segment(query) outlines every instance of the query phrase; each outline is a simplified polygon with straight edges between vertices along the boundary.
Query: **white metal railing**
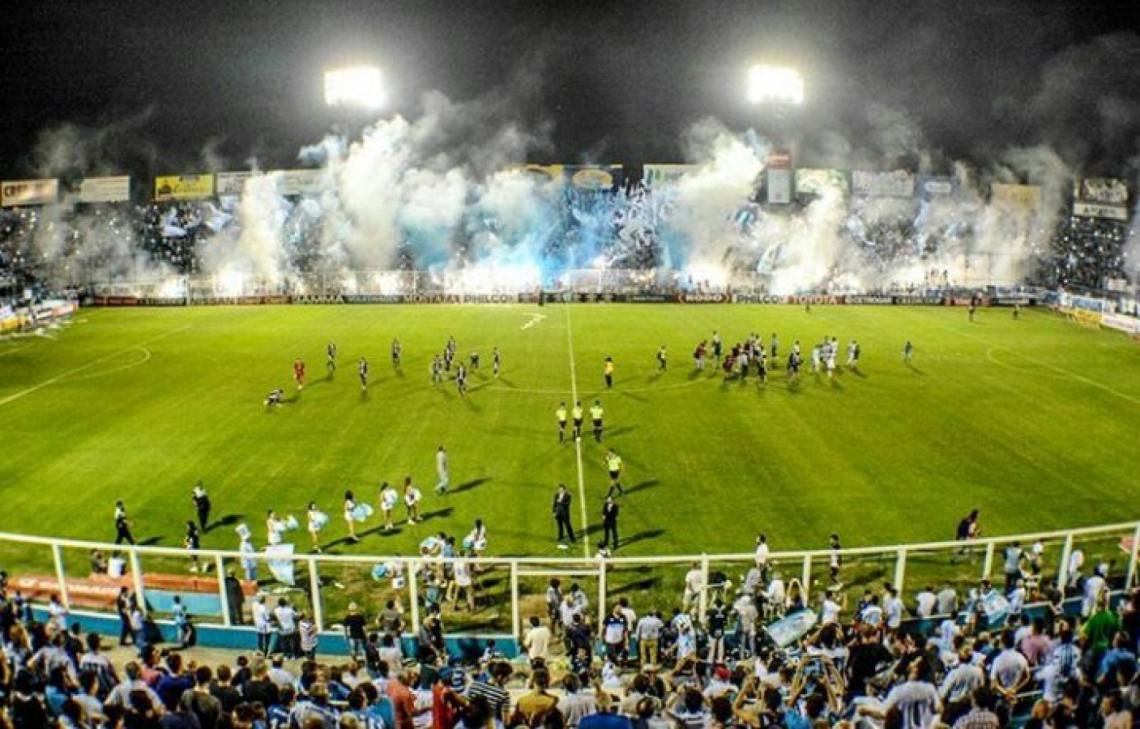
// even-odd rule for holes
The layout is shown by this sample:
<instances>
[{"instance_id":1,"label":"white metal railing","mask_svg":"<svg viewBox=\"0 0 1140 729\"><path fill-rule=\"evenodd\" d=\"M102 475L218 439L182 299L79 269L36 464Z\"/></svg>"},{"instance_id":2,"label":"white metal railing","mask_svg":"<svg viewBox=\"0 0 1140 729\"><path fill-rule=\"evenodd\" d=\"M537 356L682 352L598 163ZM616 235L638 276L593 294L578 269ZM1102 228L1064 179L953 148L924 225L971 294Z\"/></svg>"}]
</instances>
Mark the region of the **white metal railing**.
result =
<instances>
[{"instance_id":1,"label":"white metal railing","mask_svg":"<svg viewBox=\"0 0 1140 729\"><path fill-rule=\"evenodd\" d=\"M66 609L71 607L64 549L96 550L126 554L130 578L142 610L147 610L141 557L197 558L200 562L213 561L221 609L222 625L230 627L230 607L224 583L225 560L292 561L306 571L314 619L319 631L326 627L322 607L321 568L347 565L368 566L385 563L398 565L405 578L412 631L419 631L420 572L461 558L310 554L299 553L287 556L214 549L189 550L167 547L128 545L0 532L0 549L9 545L43 546L50 550L60 600ZM836 551L824 549L771 552L768 557L770 564L802 564L800 579L806 598L812 582L812 567L837 553L844 559L875 556L894 560L892 585L903 595L909 557L934 553L953 554L968 546L971 551L985 550L979 580L991 576L997 546L1017 542L1026 545L1039 541L1062 544L1055 574L1060 584L1065 584L1075 541L1080 538L1117 537L1122 547L1130 540L1124 586L1135 585L1140 541L1140 520L1106 525L1014 535L979 538L968 542L946 541L849 548ZM571 575L597 577L597 603L601 620L607 613L607 572L615 568L699 564L707 586L711 564L754 564L755 553L683 555L617 556L586 558L560 557L464 558L469 564L484 568L508 568L512 635L521 633L520 577ZM698 595L698 609L704 615L708 598L707 589ZM11 574L18 576L19 559L13 564L5 565Z\"/></svg>"}]
</instances>

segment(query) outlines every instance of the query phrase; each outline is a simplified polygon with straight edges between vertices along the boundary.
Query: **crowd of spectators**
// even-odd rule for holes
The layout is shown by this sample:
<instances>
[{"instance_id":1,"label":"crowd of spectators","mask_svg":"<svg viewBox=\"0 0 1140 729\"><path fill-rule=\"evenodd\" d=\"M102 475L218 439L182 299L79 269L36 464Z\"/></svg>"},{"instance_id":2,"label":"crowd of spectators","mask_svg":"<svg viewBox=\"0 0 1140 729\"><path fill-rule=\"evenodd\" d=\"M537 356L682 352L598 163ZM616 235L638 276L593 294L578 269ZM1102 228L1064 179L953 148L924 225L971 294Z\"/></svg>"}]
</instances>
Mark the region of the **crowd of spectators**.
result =
<instances>
[{"instance_id":1,"label":"crowd of spectators","mask_svg":"<svg viewBox=\"0 0 1140 729\"><path fill-rule=\"evenodd\" d=\"M685 577L679 604L667 613L620 598L600 618L583 589L552 579L546 594L546 616L529 616L518 659L507 660L491 640L479 656L463 652L445 638L439 611L430 607L418 633L408 637L403 609L392 601L376 616L366 616L353 604L342 622L350 656L322 655L315 641L296 650L266 641L260 651L211 665L196 662L180 649L162 650L149 638L133 641L137 657L111 661L101 640L53 600L40 623L19 593L5 591L0 606L0 632L6 659L0 669L4 710L0 727L213 729L219 727L491 729L522 726L547 729L675 729L865 727L990 729L1009 726L1132 729L1140 718L1140 679L1137 675L1140 628L1140 591L1111 595L1111 562L1087 569L1079 549L1070 554L1065 582L1045 583L1038 545L1011 544L1001 549L1001 580L983 581L962 595L950 582L905 596L888 583L865 591L854 606L847 603L842 560L832 560L829 586L811 596L768 559L767 541L758 538L755 561L739 584L695 565ZM971 559L967 542L956 558Z\"/></svg>"},{"instance_id":2,"label":"crowd of spectators","mask_svg":"<svg viewBox=\"0 0 1140 729\"><path fill-rule=\"evenodd\" d=\"M95 281L132 280L158 270L169 276L199 274L208 266L206 253L214 239L238 240L241 220L234 199L141 204L123 203L0 209L0 281L22 287L45 281L85 284ZM550 205L541 231L508 231L492 218L474 215L463 221L464 234L473 241L494 239L501 246L526 245L546 270L663 271L682 266L687 246L672 225L677 203L668 195L637 184L613 191L586 191L569 186ZM937 226L922 219L921 207L874 214L855 207L843 219L836 234L845 245L829 280L842 281L846 272L908 272L937 267L942 250L969 251L974 232L969 222L951 221ZM1107 280L1133 275L1125 253L1129 235L1127 222L1065 215L1045 244L1034 248L1033 260L1011 268L1008 261L992 261L981 255L974 263L981 273L996 264L1003 270L1031 270L1031 284L1101 288ZM327 221L315 199L301 198L283 201L279 216L286 268L295 276L343 268L346 262L337 258L340 247L329 243L339 232L326 229ZM748 257L748 250L763 258L772 245L752 239L759 219L770 214L749 203L734 218L742 242L724 265L742 272L765 271L765 261ZM398 247L398 260L391 265L402 270L428 267L433 261L418 261L410 242ZM527 241L503 239L511 235L527 237ZM455 255L464 256L465 243ZM650 282L659 289L669 284Z\"/></svg>"}]
</instances>

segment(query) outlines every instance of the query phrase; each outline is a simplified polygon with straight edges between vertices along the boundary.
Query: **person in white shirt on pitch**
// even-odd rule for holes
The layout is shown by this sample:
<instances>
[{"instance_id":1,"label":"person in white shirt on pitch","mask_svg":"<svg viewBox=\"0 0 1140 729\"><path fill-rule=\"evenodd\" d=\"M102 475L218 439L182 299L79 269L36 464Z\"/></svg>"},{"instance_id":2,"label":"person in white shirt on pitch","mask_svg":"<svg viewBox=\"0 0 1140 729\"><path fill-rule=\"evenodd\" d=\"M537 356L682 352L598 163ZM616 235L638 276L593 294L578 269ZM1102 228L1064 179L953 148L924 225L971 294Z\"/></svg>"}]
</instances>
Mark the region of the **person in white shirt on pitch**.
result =
<instances>
[{"instance_id":1,"label":"person in white shirt on pitch","mask_svg":"<svg viewBox=\"0 0 1140 729\"><path fill-rule=\"evenodd\" d=\"M932 586L928 586L916 595L916 608L915 613L918 618L929 618L934 615L937 604L937 597L933 590Z\"/></svg>"}]
</instances>

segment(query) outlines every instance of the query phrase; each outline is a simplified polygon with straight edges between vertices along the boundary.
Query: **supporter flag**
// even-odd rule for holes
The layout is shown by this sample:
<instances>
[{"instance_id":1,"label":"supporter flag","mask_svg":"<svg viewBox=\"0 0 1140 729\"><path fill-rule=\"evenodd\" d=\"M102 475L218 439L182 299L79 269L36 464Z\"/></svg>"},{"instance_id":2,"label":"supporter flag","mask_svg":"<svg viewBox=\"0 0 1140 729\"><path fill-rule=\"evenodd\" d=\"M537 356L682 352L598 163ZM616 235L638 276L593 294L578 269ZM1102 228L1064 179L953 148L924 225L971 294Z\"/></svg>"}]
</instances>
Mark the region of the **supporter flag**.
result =
<instances>
[{"instance_id":1,"label":"supporter flag","mask_svg":"<svg viewBox=\"0 0 1140 729\"><path fill-rule=\"evenodd\" d=\"M267 545L265 552L268 568L270 572L277 581L290 586L295 586L294 562L292 558L294 551L294 544Z\"/></svg>"}]
</instances>

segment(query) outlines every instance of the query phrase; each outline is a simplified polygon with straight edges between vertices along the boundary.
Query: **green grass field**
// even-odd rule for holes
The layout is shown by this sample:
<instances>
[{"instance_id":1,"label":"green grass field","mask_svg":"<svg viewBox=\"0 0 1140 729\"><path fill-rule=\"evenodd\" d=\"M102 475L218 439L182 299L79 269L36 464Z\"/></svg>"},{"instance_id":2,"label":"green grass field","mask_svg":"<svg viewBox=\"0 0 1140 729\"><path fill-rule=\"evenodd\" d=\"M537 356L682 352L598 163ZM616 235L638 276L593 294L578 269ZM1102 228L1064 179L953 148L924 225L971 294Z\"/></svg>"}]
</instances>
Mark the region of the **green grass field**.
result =
<instances>
[{"instance_id":1,"label":"green grass field","mask_svg":"<svg viewBox=\"0 0 1140 729\"><path fill-rule=\"evenodd\" d=\"M833 530L850 546L949 539L961 514L979 507L987 535L1061 528L1137 519L1140 406L1140 345L1119 334L1083 329L1047 312L984 310L971 325L964 310L933 307L815 307L810 314L795 306L582 305L578 306L347 306L85 310L52 337L23 337L0 342L0 483L4 496L0 530L110 541L114 499L125 499L139 540L180 547L184 522L193 516L189 489L200 478L213 496L215 518L230 518L203 538L203 547L237 548L232 523L245 520L263 545L265 509L301 516L308 501L315 501L334 518L326 533L333 554L411 554L426 534L442 530L462 538L477 516L489 525L489 555L583 556L556 548L550 503L555 484L565 481L574 496L575 526L581 522L576 447L557 441L554 409L576 389L583 403L601 397L606 410L606 443L582 442L583 480L591 542L600 539L600 507L608 484L602 456L613 445L626 463L619 555L750 551L756 532L767 531L774 549L822 548ZM695 375L689 354L716 328L729 344L752 332L779 333L782 351L835 334L845 346L854 337L862 344L861 372L787 386L782 368L766 384L725 382L717 370ZM385 534L364 523L360 544L344 545L339 503L346 488L375 505L379 481L401 481L407 474L424 490L426 522ZM461 357L476 349L484 361L465 400L451 384L432 386L427 363L455 335ZM449 448L454 494L435 496L434 451L441 442ZM298 394L291 383L291 363L298 355L307 362L310 383ZM362 396L354 368L360 355L372 363L372 384ZM326 379L324 349L330 339L340 346L339 371ZM607 354L617 361L616 387L605 392L600 371ZM403 371L392 371L388 352L393 336L405 344ZM287 404L267 410L261 400L275 386L286 389ZM662 342L670 348L670 369L658 376L654 354ZM490 352L498 345L505 365L498 381L490 376ZM916 344L913 368L902 364L900 351L907 338Z\"/></svg>"}]
</instances>

